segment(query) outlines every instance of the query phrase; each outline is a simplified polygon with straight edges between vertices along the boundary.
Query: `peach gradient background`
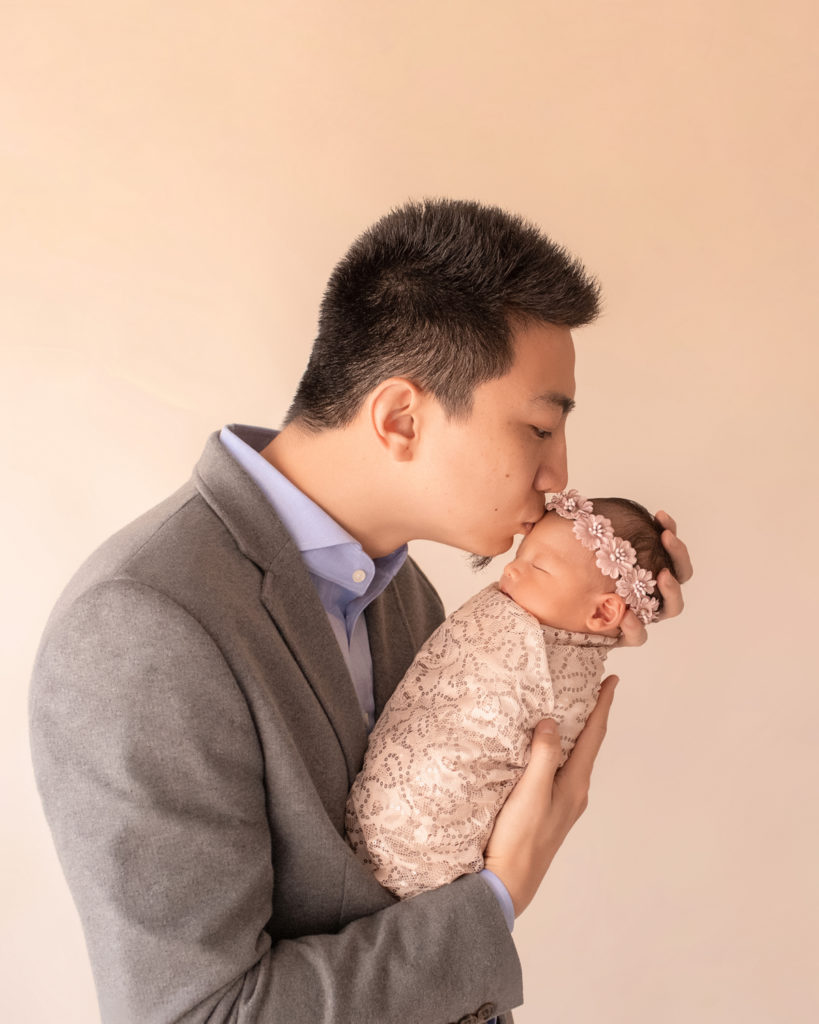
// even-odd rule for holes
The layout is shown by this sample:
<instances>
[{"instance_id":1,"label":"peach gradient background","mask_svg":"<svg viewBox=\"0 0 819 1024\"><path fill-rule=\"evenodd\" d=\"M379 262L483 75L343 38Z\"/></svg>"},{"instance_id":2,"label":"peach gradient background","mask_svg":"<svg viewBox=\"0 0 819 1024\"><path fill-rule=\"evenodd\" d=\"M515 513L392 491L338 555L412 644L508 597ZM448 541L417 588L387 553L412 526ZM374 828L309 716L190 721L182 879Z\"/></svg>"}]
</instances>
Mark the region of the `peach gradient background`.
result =
<instances>
[{"instance_id":1,"label":"peach gradient background","mask_svg":"<svg viewBox=\"0 0 819 1024\"><path fill-rule=\"evenodd\" d=\"M579 404L570 427L571 482L591 493L622 493L673 511L698 564L684 618L653 629L648 647L611 657L623 680L586 814L515 932L524 965L526 999L518 1024L649 1024L811 1022L819 1018L817 983L817 668L816 451L819 21L813 2L726 0L662 2L314 2L12 2L0 10L0 210L4 526L2 778L0 929L4 1020L88 1024L99 1019L79 926L42 818L29 766L26 720L27 678L45 616L69 575L95 544L185 480L208 432L231 420L277 425L306 360L325 277L354 235L393 204L426 194L478 198L523 212L582 256L605 284L606 316L577 336ZM479 585L457 553L419 544L417 554L452 608Z\"/></svg>"}]
</instances>

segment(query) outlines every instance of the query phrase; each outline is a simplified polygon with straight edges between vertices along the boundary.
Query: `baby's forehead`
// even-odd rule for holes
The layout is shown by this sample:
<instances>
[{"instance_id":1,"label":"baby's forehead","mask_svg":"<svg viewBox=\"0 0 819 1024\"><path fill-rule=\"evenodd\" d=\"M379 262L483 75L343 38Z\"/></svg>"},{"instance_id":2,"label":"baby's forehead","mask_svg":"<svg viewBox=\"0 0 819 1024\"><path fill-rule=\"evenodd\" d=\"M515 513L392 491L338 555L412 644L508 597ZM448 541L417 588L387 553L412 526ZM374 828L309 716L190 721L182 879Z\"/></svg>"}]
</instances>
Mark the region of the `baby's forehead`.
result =
<instances>
[{"instance_id":1,"label":"baby's forehead","mask_svg":"<svg viewBox=\"0 0 819 1024\"><path fill-rule=\"evenodd\" d=\"M547 510L541 518L535 524L534 530L538 530L542 533L546 532L564 534L571 533L574 523L574 521L559 515L557 511L551 510Z\"/></svg>"},{"instance_id":2,"label":"baby's forehead","mask_svg":"<svg viewBox=\"0 0 819 1024\"><path fill-rule=\"evenodd\" d=\"M574 553L575 546L581 553L584 549L573 533L573 522L562 517L555 511L547 511L541 519L536 522L532 530L522 543L521 548L526 544L527 548L538 546L552 548L558 551Z\"/></svg>"}]
</instances>

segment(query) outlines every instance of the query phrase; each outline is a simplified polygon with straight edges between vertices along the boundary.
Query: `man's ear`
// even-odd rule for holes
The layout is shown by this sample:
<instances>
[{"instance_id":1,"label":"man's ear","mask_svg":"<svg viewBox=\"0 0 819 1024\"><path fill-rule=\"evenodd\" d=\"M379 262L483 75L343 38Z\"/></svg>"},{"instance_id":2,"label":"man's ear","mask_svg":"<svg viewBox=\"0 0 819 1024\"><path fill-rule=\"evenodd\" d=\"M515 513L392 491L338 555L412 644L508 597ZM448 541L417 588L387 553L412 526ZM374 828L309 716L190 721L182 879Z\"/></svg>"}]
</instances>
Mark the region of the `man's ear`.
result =
<instances>
[{"instance_id":1,"label":"man's ear","mask_svg":"<svg viewBox=\"0 0 819 1024\"><path fill-rule=\"evenodd\" d=\"M627 608L625 601L621 596L613 592L599 594L595 599L593 610L586 622L587 631L591 633L607 633L619 627L626 612Z\"/></svg>"},{"instance_id":2,"label":"man's ear","mask_svg":"<svg viewBox=\"0 0 819 1024\"><path fill-rule=\"evenodd\" d=\"M371 394L368 402L370 423L379 444L397 461L407 461L411 459L418 441L420 410L422 403L423 392L414 382L405 378L393 377L381 382Z\"/></svg>"}]
</instances>

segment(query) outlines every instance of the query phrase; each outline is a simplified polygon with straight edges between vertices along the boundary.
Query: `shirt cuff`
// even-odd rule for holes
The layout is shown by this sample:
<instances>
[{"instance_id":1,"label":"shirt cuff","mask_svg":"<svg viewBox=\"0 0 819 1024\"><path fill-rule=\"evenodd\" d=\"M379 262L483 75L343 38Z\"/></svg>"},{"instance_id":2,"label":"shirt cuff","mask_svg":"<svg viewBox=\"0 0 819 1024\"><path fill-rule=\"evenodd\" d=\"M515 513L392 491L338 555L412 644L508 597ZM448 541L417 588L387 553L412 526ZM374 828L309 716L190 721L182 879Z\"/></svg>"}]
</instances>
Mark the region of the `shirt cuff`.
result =
<instances>
[{"instance_id":1,"label":"shirt cuff","mask_svg":"<svg viewBox=\"0 0 819 1024\"><path fill-rule=\"evenodd\" d=\"M483 879L490 888L498 900L510 933L513 931L515 917L513 903L506 887L499 877L488 869L484 869L479 872L479 876Z\"/></svg>"}]
</instances>

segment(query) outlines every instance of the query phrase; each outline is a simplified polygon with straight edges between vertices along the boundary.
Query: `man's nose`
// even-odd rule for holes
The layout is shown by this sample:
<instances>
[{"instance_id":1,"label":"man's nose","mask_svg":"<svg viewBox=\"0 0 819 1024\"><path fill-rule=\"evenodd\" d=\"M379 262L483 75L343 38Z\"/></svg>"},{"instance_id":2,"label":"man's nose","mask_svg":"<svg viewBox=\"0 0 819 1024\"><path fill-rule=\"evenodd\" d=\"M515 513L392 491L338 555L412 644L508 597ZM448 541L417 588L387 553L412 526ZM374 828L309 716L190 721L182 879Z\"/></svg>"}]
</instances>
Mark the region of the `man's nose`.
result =
<instances>
[{"instance_id":1,"label":"man's nose","mask_svg":"<svg viewBox=\"0 0 819 1024\"><path fill-rule=\"evenodd\" d=\"M568 481L567 452L565 439L561 442L556 440L550 448L548 455L538 468L534 483L534 488L541 493L561 492L566 488Z\"/></svg>"}]
</instances>

